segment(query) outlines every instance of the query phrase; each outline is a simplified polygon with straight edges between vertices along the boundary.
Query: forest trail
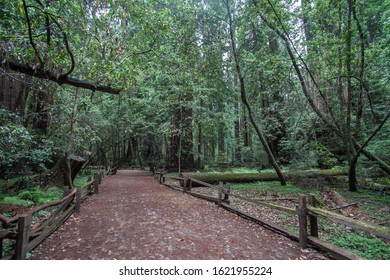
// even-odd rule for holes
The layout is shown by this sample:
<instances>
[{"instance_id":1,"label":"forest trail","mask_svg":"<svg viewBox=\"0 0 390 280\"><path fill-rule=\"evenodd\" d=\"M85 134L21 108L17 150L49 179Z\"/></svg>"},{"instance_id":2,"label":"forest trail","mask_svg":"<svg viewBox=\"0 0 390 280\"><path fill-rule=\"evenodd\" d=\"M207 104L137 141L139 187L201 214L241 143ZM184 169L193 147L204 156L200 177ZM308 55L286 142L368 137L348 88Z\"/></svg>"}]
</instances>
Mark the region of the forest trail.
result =
<instances>
[{"instance_id":1,"label":"forest trail","mask_svg":"<svg viewBox=\"0 0 390 280\"><path fill-rule=\"evenodd\" d=\"M236 215L219 208L213 204L170 189L157 183L149 172L141 171L119 170L117 174L104 180L99 193L88 198L81 206L81 213L72 215L69 220L32 252L32 259L135 259L139 260L154 259L162 260L171 259L286 259L326 259L319 253L313 249L301 250L296 242L261 227Z\"/></svg>"}]
</instances>

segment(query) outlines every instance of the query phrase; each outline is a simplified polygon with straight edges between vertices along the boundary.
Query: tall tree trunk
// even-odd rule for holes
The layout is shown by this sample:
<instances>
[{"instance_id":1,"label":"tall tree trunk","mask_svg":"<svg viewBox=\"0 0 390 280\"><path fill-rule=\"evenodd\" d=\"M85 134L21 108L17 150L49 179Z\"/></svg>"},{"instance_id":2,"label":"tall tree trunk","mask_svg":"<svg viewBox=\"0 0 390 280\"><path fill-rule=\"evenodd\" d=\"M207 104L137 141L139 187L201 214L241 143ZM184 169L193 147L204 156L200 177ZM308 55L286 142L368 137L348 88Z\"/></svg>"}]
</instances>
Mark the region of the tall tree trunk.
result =
<instances>
[{"instance_id":1,"label":"tall tree trunk","mask_svg":"<svg viewBox=\"0 0 390 280\"><path fill-rule=\"evenodd\" d=\"M359 157L363 150L380 130L389 118L390 116L390 112L389 110L387 114L381 123L370 136L365 142L359 149L351 160L349 166L349 190L352 191L356 191L357 189L356 171L357 163Z\"/></svg>"},{"instance_id":2,"label":"tall tree trunk","mask_svg":"<svg viewBox=\"0 0 390 280\"><path fill-rule=\"evenodd\" d=\"M355 135L357 138L360 134L361 126L361 120L363 113L363 98L364 84L365 62L365 52L364 35L359 19L358 19L355 6L353 4L352 8L352 12L354 20L356 24L359 36L360 44L360 57L359 78L359 91L357 109L356 116L356 120Z\"/></svg>"},{"instance_id":3,"label":"tall tree trunk","mask_svg":"<svg viewBox=\"0 0 390 280\"><path fill-rule=\"evenodd\" d=\"M249 125L247 117L247 109L244 105L242 112L243 116L242 117L242 128L244 144L245 147L249 147L250 145L250 132Z\"/></svg>"},{"instance_id":4,"label":"tall tree trunk","mask_svg":"<svg viewBox=\"0 0 390 280\"><path fill-rule=\"evenodd\" d=\"M239 97L238 95L235 99L234 105L235 111L237 115L235 122L234 134L235 136L235 144L236 142L235 148L234 161L236 164L241 163L242 158L241 155L241 117L239 113L240 112L240 108L239 104L240 100L238 99Z\"/></svg>"},{"instance_id":5,"label":"tall tree trunk","mask_svg":"<svg viewBox=\"0 0 390 280\"><path fill-rule=\"evenodd\" d=\"M65 154L65 169L64 176L65 186L68 186L69 189L73 188L72 172L71 167L70 157L75 135L75 132L77 116L78 107L80 95L80 87L76 88L74 103L71 120L70 133L68 142ZM86 42L83 53L83 57L85 57L87 51L87 47L92 37L89 37ZM80 81L82 78L82 74L80 74L79 77Z\"/></svg>"},{"instance_id":6,"label":"tall tree trunk","mask_svg":"<svg viewBox=\"0 0 390 280\"><path fill-rule=\"evenodd\" d=\"M239 79L240 85L241 98L244 105L246 106L250 120L268 156L270 162L274 168L277 174L282 185L286 185L286 180L270 149L259 125L258 125L252 112L252 110L247 98L244 79L241 71L239 58L236 46L234 33L232 16L230 6L230 1L226 0L226 4L228 15L230 36L233 54L235 62L237 74Z\"/></svg>"},{"instance_id":7,"label":"tall tree trunk","mask_svg":"<svg viewBox=\"0 0 390 280\"><path fill-rule=\"evenodd\" d=\"M127 143L127 147L126 160L128 161L129 159L133 160L133 152L131 142L131 140L128 140Z\"/></svg>"},{"instance_id":8,"label":"tall tree trunk","mask_svg":"<svg viewBox=\"0 0 390 280\"><path fill-rule=\"evenodd\" d=\"M29 84L32 78L15 72L7 71L2 71L2 74L0 74L0 105L12 112L17 113L19 116L24 117L24 114L26 103L30 88Z\"/></svg>"},{"instance_id":9,"label":"tall tree trunk","mask_svg":"<svg viewBox=\"0 0 390 280\"><path fill-rule=\"evenodd\" d=\"M65 172L64 176L65 184L69 189L73 188L73 183L71 175L71 166L70 159L72 147L74 140L77 115L78 106L80 95L80 88L76 88L76 90L73 109L72 113L70 131L69 138L65 154Z\"/></svg>"},{"instance_id":10,"label":"tall tree trunk","mask_svg":"<svg viewBox=\"0 0 390 280\"><path fill-rule=\"evenodd\" d=\"M198 133L197 150L197 168L201 168L201 161L202 147L203 135L202 127L202 123L198 115L197 125L198 127ZM203 101L201 101L200 106L203 107Z\"/></svg>"},{"instance_id":11,"label":"tall tree trunk","mask_svg":"<svg viewBox=\"0 0 390 280\"><path fill-rule=\"evenodd\" d=\"M184 133L183 126L183 115L182 98L180 94L180 102L179 107L180 121L179 128L180 126L179 137L179 145L177 153L178 161L178 173L180 176L182 167L181 162L182 149L183 137L183 131Z\"/></svg>"},{"instance_id":12,"label":"tall tree trunk","mask_svg":"<svg viewBox=\"0 0 390 280\"><path fill-rule=\"evenodd\" d=\"M53 93L49 90L51 89L43 90L39 89L37 92L37 101L34 118L33 127L37 130L42 134L45 135L47 134L51 119L49 118L51 117L50 112L50 107L53 103L54 102L53 97Z\"/></svg>"},{"instance_id":13,"label":"tall tree trunk","mask_svg":"<svg viewBox=\"0 0 390 280\"><path fill-rule=\"evenodd\" d=\"M346 48L346 57L347 83L347 96L346 101L347 105L346 120L346 131L345 135L347 146L347 159L351 170L351 165L353 165L354 149L352 140L351 127L352 103L352 86L351 79L352 81L351 72L351 42L352 36L351 27L352 5L352 0L348 0L347 23ZM349 174L349 180L352 184L349 184L349 191L357 191L356 180L356 173L351 173L353 174Z\"/></svg>"}]
</instances>

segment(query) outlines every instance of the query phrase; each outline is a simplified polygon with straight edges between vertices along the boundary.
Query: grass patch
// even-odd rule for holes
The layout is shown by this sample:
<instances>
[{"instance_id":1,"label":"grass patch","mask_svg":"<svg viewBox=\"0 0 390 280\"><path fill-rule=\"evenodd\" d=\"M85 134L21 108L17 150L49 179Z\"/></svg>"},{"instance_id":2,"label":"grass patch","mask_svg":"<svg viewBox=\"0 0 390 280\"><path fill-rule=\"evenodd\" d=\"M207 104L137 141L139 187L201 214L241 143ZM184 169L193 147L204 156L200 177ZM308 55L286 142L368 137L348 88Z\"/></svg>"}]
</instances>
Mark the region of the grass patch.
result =
<instances>
[{"instance_id":1,"label":"grass patch","mask_svg":"<svg viewBox=\"0 0 390 280\"><path fill-rule=\"evenodd\" d=\"M77 175L73 182L74 186L81 186L85 185L88 181L88 177L92 175L78 174L80 175Z\"/></svg>"}]
</instances>

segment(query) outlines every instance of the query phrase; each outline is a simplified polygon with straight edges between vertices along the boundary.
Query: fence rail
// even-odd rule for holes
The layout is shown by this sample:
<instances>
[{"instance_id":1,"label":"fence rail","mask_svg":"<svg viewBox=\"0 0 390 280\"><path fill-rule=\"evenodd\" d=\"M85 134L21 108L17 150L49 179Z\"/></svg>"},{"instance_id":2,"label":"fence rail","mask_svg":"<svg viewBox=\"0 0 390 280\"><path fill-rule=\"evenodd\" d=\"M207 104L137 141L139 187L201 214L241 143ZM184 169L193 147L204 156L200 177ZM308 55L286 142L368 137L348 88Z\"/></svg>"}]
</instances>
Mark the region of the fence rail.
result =
<instances>
[{"instance_id":1,"label":"fence rail","mask_svg":"<svg viewBox=\"0 0 390 280\"><path fill-rule=\"evenodd\" d=\"M270 202L266 200L253 199L240 195L231 193L230 184L224 184L220 182L218 185L213 185L191 177L186 176L182 177L166 176L164 171L155 172L155 178L162 184L175 189L180 190L194 196L213 202L227 210L251 220L263 226L299 242L301 248L305 248L310 245L330 253L339 259L361 259L363 258L332 244L322 241L318 239L318 217L327 219L335 223L340 224L378 236L383 238L390 239L390 230L389 228L365 222L356 220L316 207L316 200L314 196L300 196L298 199L296 209L279 205ZM279 226L251 215L230 205L229 198L233 197L265 207L284 212L298 217L298 230L299 234L295 234ZM192 181L199 186L208 187L219 192L216 197L200 194L192 191ZM176 180L180 182L179 184L172 184L167 182L167 180ZM286 198L286 200L297 200L292 198Z\"/></svg>"},{"instance_id":2,"label":"fence rail","mask_svg":"<svg viewBox=\"0 0 390 280\"><path fill-rule=\"evenodd\" d=\"M109 175L116 174L117 168L110 169L110 167L95 174L94 179L90 176L87 183L72 190L64 197L60 200L36 207L23 214L10 218L0 215L0 220L1 224L0 231L0 259L3 260L17 259L22 260L26 258L27 253L35 248L44 240L55 231L74 213L79 214L82 201L86 199L88 195L94 194L98 194L100 185L105 177ZM3 241L7 239L11 240L14 245L10 253L2 257L3 247ZM33 222L33 218L36 219L40 212L52 207L58 207L52 211L48 217L42 219L38 222Z\"/></svg>"}]
</instances>

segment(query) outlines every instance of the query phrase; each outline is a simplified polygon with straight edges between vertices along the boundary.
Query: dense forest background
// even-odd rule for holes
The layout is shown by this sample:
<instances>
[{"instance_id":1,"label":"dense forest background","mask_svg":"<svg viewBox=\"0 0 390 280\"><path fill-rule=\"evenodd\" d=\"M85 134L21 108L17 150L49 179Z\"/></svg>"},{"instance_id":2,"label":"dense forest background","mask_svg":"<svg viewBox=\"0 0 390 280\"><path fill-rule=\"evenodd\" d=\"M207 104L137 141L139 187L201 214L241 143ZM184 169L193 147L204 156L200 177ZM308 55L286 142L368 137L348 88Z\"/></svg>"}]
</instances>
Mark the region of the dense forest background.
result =
<instances>
[{"instance_id":1,"label":"dense forest background","mask_svg":"<svg viewBox=\"0 0 390 280\"><path fill-rule=\"evenodd\" d=\"M356 177L390 172L390 131L389 114L390 2L380 0L299 0L136 0L132 1L114 0L99 1L81 0L30 0L16 1L0 0L0 177L4 179L22 175L48 171L72 154L83 157L87 165L136 166L154 166L181 171L209 167L242 167L296 169L346 167L349 171L350 190L356 190Z\"/></svg>"}]
</instances>

